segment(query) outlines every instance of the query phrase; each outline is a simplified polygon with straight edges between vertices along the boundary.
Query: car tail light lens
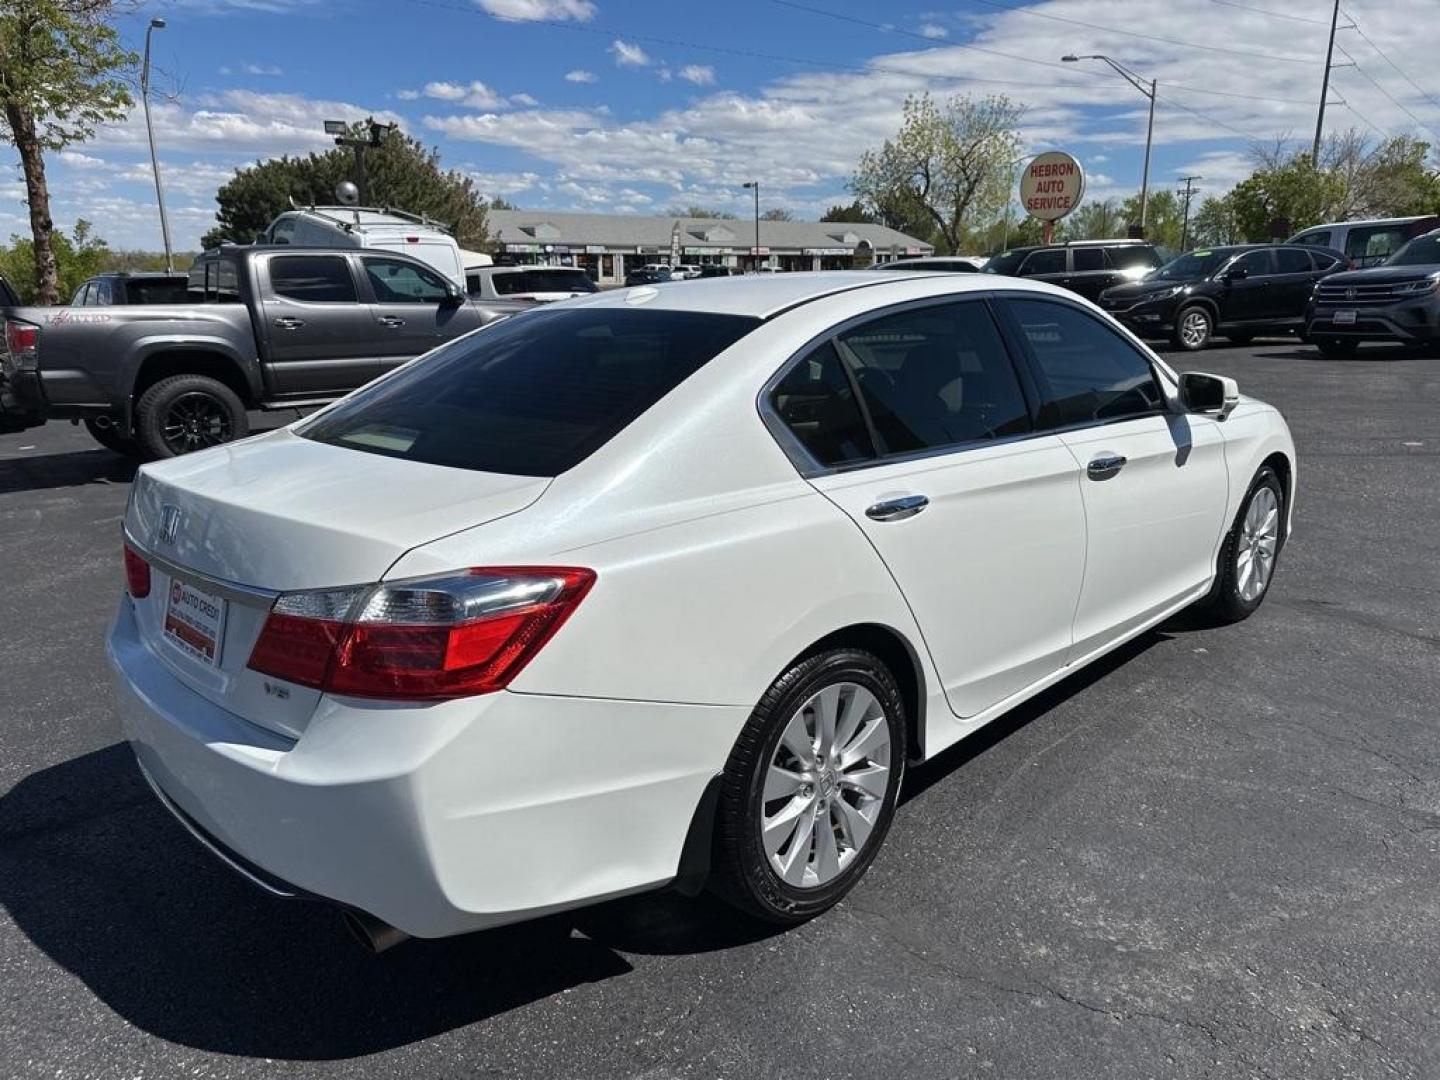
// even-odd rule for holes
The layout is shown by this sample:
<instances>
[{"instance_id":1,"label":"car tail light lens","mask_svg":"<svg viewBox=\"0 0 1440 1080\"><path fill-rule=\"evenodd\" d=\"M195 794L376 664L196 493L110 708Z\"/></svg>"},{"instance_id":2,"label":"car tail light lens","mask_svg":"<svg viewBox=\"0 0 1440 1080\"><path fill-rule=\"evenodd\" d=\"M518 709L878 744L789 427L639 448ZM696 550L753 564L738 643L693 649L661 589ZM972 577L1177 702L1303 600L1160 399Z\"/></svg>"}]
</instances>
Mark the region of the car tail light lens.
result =
<instances>
[{"instance_id":1,"label":"car tail light lens","mask_svg":"<svg viewBox=\"0 0 1440 1080\"><path fill-rule=\"evenodd\" d=\"M151 575L149 563L127 543L123 549L127 590L132 597L139 600L149 595L151 584Z\"/></svg>"},{"instance_id":2,"label":"car tail light lens","mask_svg":"<svg viewBox=\"0 0 1440 1080\"><path fill-rule=\"evenodd\" d=\"M458 574L337 590L285 594L277 599L250 656L250 669L323 691L360 697L408 700L435 700L483 694L504 688L568 618L595 580L594 571L572 567L477 568Z\"/></svg>"},{"instance_id":3,"label":"car tail light lens","mask_svg":"<svg viewBox=\"0 0 1440 1080\"><path fill-rule=\"evenodd\" d=\"M14 319L5 319L5 337L6 347L15 370L33 370L36 365L36 351L38 343L39 327L33 324Z\"/></svg>"}]
</instances>

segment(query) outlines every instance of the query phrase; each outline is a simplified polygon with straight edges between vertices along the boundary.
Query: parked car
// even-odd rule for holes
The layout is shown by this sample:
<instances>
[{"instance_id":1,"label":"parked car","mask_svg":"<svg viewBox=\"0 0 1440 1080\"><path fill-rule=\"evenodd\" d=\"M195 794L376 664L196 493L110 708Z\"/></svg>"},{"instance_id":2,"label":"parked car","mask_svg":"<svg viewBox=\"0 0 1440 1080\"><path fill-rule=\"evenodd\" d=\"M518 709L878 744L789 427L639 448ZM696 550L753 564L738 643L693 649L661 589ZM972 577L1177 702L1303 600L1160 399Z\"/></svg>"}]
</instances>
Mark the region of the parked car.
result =
<instances>
[{"instance_id":1,"label":"parked car","mask_svg":"<svg viewBox=\"0 0 1440 1080\"><path fill-rule=\"evenodd\" d=\"M247 409L295 408L328 402L435 346L503 316L534 306L524 301L468 301L458 287L424 263L403 255L368 251L225 246L198 257L188 274L188 302L93 308L3 307L5 349L0 354L0 430L17 431L55 419L82 421L99 443L118 452L156 458L167 457L243 437L248 431Z\"/></svg>"},{"instance_id":2,"label":"parked car","mask_svg":"<svg viewBox=\"0 0 1440 1080\"><path fill-rule=\"evenodd\" d=\"M637 286L652 285L669 282L673 279L669 269L652 269L647 266L627 272L625 279L625 286Z\"/></svg>"},{"instance_id":3,"label":"parked car","mask_svg":"<svg viewBox=\"0 0 1440 1080\"><path fill-rule=\"evenodd\" d=\"M551 302L597 292L599 287L583 270L575 268L535 266L490 266L468 269L466 275L468 295L479 300L520 299L541 302Z\"/></svg>"},{"instance_id":4,"label":"parked car","mask_svg":"<svg viewBox=\"0 0 1440 1080\"><path fill-rule=\"evenodd\" d=\"M720 264L707 263L701 265L699 277L704 278L709 278L733 276L737 273L736 269Z\"/></svg>"},{"instance_id":5,"label":"parked car","mask_svg":"<svg viewBox=\"0 0 1440 1080\"><path fill-rule=\"evenodd\" d=\"M427 264L461 287L465 287L467 266L488 257L461 249L448 226L425 217L390 208L367 208L343 206L308 206L279 214L258 241L263 243L326 248L354 247L399 252Z\"/></svg>"},{"instance_id":6,"label":"parked car","mask_svg":"<svg viewBox=\"0 0 1440 1080\"><path fill-rule=\"evenodd\" d=\"M1025 277L1061 286L1095 301L1105 289L1138 280L1167 261L1168 254L1154 244L1136 240L1097 240L1010 249L990 258L982 269L984 273Z\"/></svg>"},{"instance_id":7,"label":"parked car","mask_svg":"<svg viewBox=\"0 0 1440 1080\"><path fill-rule=\"evenodd\" d=\"M682 264L672 268L672 280L687 280L701 277L701 266L698 264Z\"/></svg>"},{"instance_id":8,"label":"parked car","mask_svg":"<svg viewBox=\"0 0 1440 1080\"><path fill-rule=\"evenodd\" d=\"M1244 345L1260 334L1290 334L1304 329L1306 305L1317 281L1349 265L1341 252L1295 245L1239 245L1194 250L1165 265L1141 282L1110 288L1100 295L1100 305L1142 338L1168 338L1175 348L1192 351L1204 348L1217 333L1228 338L1233 345Z\"/></svg>"},{"instance_id":9,"label":"parked car","mask_svg":"<svg viewBox=\"0 0 1440 1080\"><path fill-rule=\"evenodd\" d=\"M958 272L973 273L978 272L985 261L963 256L932 256L895 260L874 266L871 270L881 270L945 272Z\"/></svg>"},{"instance_id":10,"label":"parked car","mask_svg":"<svg viewBox=\"0 0 1440 1080\"><path fill-rule=\"evenodd\" d=\"M1330 275L1317 286L1309 303L1306 318L1306 338L1326 355L1337 357L1351 355L1364 341L1388 341L1435 346L1440 343L1440 250L1440 229L1409 241L1381 266Z\"/></svg>"},{"instance_id":11,"label":"parked car","mask_svg":"<svg viewBox=\"0 0 1440 1080\"><path fill-rule=\"evenodd\" d=\"M184 273L148 272L114 272L95 276L83 282L72 296L70 307L111 306L133 304L179 304L187 301L188 274Z\"/></svg>"},{"instance_id":12,"label":"parked car","mask_svg":"<svg viewBox=\"0 0 1440 1080\"><path fill-rule=\"evenodd\" d=\"M625 289L539 309L448 345L304 422L231 447L141 469L124 522L127 586L108 640L123 726L146 777L194 835L274 893L331 900L371 946L457 934L666 885L692 893L706 884L754 916L790 925L829 909L864 875L891 826L903 772L1180 609L1199 603L1217 620L1243 619L1262 605L1289 530L1295 450L1282 417L1219 376L1175 373L1087 302L1050 285L976 275L857 275L844 271L702 281L640 297Z\"/></svg>"},{"instance_id":13,"label":"parked car","mask_svg":"<svg viewBox=\"0 0 1440 1080\"><path fill-rule=\"evenodd\" d=\"M1355 269L1382 264L1410 240L1440 227L1440 216L1424 215L1396 218L1362 220L1324 224L1299 233L1286 242L1342 251Z\"/></svg>"}]
</instances>

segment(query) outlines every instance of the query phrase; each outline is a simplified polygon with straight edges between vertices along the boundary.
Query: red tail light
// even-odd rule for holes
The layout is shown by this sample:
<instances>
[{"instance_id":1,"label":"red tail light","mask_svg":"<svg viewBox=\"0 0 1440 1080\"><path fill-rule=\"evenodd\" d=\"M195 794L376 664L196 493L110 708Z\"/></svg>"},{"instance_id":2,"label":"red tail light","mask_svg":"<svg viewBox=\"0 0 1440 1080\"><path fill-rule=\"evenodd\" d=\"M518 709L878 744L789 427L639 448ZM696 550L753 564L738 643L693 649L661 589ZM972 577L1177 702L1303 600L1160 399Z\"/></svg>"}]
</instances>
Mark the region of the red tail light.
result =
<instances>
[{"instance_id":1,"label":"red tail light","mask_svg":"<svg viewBox=\"0 0 1440 1080\"><path fill-rule=\"evenodd\" d=\"M18 366L28 366L20 363L22 357L28 358L34 351L38 343L39 326L14 319L5 319L5 340L7 349Z\"/></svg>"},{"instance_id":2,"label":"red tail light","mask_svg":"<svg viewBox=\"0 0 1440 1080\"><path fill-rule=\"evenodd\" d=\"M253 670L317 689L359 697L433 701L501 690L510 682L568 618L595 580L593 571L570 567L475 568L457 575L327 591L284 594L275 602L247 665Z\"/></svg>"},{"instance_id":3,"label":"red tail light","mask_svg":"<svg viewBox=\"0 0 1440 1080\"><path fill-rule=\"evenodd\" d=\"M150 565L127 543L124 547L124 561L127 589L131 596L139 600L149 595L151 584Z\"/></svg>"}]
</instances>

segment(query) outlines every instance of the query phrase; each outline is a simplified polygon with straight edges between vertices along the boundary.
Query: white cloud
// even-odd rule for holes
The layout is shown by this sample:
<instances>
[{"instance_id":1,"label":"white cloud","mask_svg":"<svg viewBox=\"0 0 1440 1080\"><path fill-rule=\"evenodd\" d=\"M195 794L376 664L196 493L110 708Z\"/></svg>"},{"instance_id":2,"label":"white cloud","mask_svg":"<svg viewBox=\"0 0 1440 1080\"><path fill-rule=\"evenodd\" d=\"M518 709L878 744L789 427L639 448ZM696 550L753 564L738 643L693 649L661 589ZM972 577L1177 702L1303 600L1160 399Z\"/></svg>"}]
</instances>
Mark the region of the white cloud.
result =
<instances>
[{"instance_id":1,"label":"white cloud","mask_svg":"<svg viewBox=\"0 0 1440 1080\"><path fill-rule=\"evenodd\" d=\"M510 95L509 101L514 104L526 107L533 107L538 105L539 101L534 97L527 93L517 93Z\"/></svg>"},{"instance_id":2,"label":"white cloud","mask_svg":"<svg viewBox=\"0 0 1440 1080\"><path fill-rule=\"evenodd\" d=\"M535 189L541 184L541 176L534 171L516 172L493 172L471 169L466 169L464 174L473 181L481 194L489 200L497 196L508 196Z\"/></svg>"},{"instance_id":3,"label":"white cloud","mask_svg":"<svg viewBox=\"0 0 1440 1080\"><path fill-rule=\"evenodd\" d=\"M588 70L580 69L568 71L564 77L566 81L579 84L592 84L598 82L598 76Z\"/></svg>"},{"instance_id":4,"label":"white cloud","mask_svg":"<svg viewBox=\"0 0 1440 1080\"><path fill-rule=\"evenodd\" d=\"M644 67L651 65L651 59L648 55L640 46L628 43L617 38L608 49L615 56L615 61L618 66Z\"/></svg>"},{"instance_id":5,"label":"white cloud","mask_svg":"<svg viewBox=\"0 0 1440 1080\"><path fill-rule=\"evenodd\" d=\"M713 67L706 65L691 64L683 67L679 73L680 78L698 86L704 86L713 85L715 81L715 73Z\"/></svg>"},{"instance_id":6,"label":"white cloud","mask_svg":"<svg viewBox=\"0 0 1440 1080\"><path fill-rule=\"evenodd\" d=\"M596 13L596 6L589 0L476 0L480 7L488 14L501 18L518 21L560 21L571 20L583 22L592 19Z\"/></svg>"},{"instance_id":7,"label":"white cloud","mask_svg":"<svg viewBox=\"0 0 1440 1080\"><path fill-rule=\"evenodd\" d=\"M244 63L240 69L242 73L247 75L272 77L284 75L282 70L279 66L253 63Z\"/></svg>"},{"instance_id":8,"label":"white cloud","mask_svg":"<svg viewBox=\"0 0 1440 1080\"><path fill-rule=\"evenodd\" d=\"M949 32L945 27L933 22L928 22L921 25L918 32L925 38L937 40L945 38L949 36Z\"/></svg>"},{"instance_id":9,"label":"white cloud","mask_svg":"<svg viewBox=\"0 0 1440 1080\"><path fill-rule=\"evenodd\" d=\"M480 81L476 80L466 84L453 83L444 81L434 81L427 83L421 92L425 96L433 99L461 104L469 108L490 109L502 107L505 103L504 98Z\"/></svg>"},{"instance_id":10,"label":"white cloud","mask_svg":"<svg viewBox=\"0 0 1440 1080\"><path fill-rule=\"evenodd\" d=\"M399 100L408 101L417 100L421 95L419 91L411 89L403 89L396 92L396 96Z\"/></svg>"}]
</instances>

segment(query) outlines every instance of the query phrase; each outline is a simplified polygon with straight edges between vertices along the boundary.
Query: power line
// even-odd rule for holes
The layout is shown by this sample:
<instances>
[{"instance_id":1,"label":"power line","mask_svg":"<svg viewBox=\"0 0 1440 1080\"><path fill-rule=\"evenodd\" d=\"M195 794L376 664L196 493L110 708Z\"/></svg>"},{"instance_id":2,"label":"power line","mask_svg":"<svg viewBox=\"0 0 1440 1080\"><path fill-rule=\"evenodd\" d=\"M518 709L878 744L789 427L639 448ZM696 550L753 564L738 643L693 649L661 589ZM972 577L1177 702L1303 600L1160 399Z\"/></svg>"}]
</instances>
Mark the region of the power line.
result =
<instances>
[{"instance_id":1,"label":"power line","mask_svg":"<svg viewBox=\"0 0 1440 1080\"><path fill-rule=\"evenodd\" d=\"M1352 25L1348 28L1353 30L1393 69L1404 79L1433 106L1440 108L1440 102L1431 96L1402 69L1370 38L1365 34L1352 14L1346 10L1345 14Z\"/></svg>"},{"instance_id":2,"label":"power line","mask_svg":"<svg viewBox=\"0 0 1440 1080\"><path fill-rule=\"evenodd\" d=\"M1381 84L1350 57L1347 51L1346 55L1351 59L1351 66L1384 96L1411 119L1417 127L1430 131L1432 135L1440 136L1429 124L1421 120L1407 107L1387 91Z\"/></svg>"},{"instance_id":3,"label":"power line","mask_svg":"<svg viewBox=\"0 0 1440 1080\"><path fill-rule=\"evenodd\" d=\"M1236 2L1236 0L1212 0L1212 2L1218 4L1279 19L1319 26L1329 26L1329 20L1318 20L1251 6Z\"/></svg>"},{"instance_id":4,"label":"power line","mask_svg":"<svg viewBox=\"0 0 1440 1080\"><path fill-rule=\"evenodd\" d=\"M1081 20L1020 7L1014 7L996 0L973 0L973 2L1012 13L1083 27L1104 33L1123 35L1140 39L1183 47L1188 50L1201 50L1275 61L1288 62L1313 66L1317 61L1307 58L1201 44L1196 42L1168 38L1091 23ZM798 6L787 0L774 0L789 6Z\"/></svg>"}]
</instances>

